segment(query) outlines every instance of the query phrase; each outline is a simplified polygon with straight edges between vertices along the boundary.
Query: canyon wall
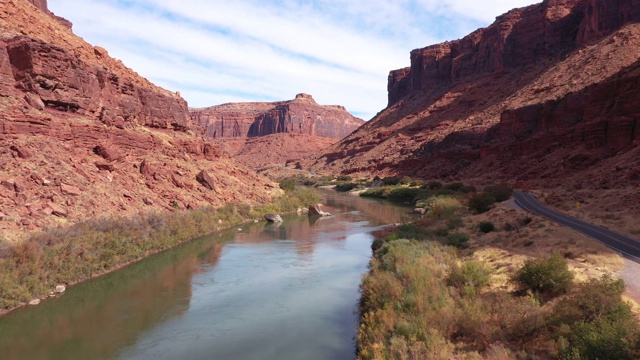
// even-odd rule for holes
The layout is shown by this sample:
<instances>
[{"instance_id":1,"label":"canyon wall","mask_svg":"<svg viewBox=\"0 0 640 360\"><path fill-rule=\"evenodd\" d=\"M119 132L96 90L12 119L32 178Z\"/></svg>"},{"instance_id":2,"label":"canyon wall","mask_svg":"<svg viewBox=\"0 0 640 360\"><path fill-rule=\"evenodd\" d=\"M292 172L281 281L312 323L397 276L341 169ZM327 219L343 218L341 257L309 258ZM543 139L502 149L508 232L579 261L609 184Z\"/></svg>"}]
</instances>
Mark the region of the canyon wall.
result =
<instances>
[{"instance_id":1,"label":"canyon wall","mask_svg":"<svg viewBox=\"0 0 640 360\"><path fill-rule=\"evenodd\" d=\"M480 178L519 181L587 184L594 187L627 185L629 179L637 179L631 159L640 151L637 130L639 116L637 83L640 62L640 0L546 0L539 4L513 10L496 18L496 22L461 39L414 50L410 53L410 67L389 72L389 105L377 117L345 139L303 165L316 171L353 174L408 175L426 178ZM606 169L616 163L614 172Z\"/></svg>"}]
</instances>

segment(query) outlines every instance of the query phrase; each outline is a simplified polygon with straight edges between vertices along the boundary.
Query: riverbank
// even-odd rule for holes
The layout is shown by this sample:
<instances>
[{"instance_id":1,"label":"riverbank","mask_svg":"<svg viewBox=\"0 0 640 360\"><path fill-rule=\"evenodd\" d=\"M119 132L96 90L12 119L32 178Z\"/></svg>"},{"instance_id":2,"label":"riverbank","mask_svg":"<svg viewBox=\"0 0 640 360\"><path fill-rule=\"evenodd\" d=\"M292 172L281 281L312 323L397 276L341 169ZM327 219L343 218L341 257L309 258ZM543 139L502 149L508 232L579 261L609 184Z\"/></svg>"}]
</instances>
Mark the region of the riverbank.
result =
<instances>
[{"instance_id":1,"label":"riverbank","mask_svg":"<svg viewBox=\"0 0 640 360\"><path fill-rule=\"evenodd\" d=\"M404 225L378 234L369 273L362 281L361 320L357 341L359 359L409 359L418 358L441 359L501 359L526 357L543 358L637 358L640 345L640 327L637 316L623 299L624 283L611 276L621 271L624 263L617 254L596 241L559 226L541 217L531 215L504 202L479 215L463 208L425 216L411 225ZM547 261L553 252L575 278L565 293L552 295L537 290L527 289L513 279L525 265L537 261ZM597 309L598 314L589 313L590 309ZM456 239L467 239L462 242L450 241Z\"/></svg>"},{"instance_id":2,"label":"riverbank","mask_svg":"<svg viewBox=\"0 0 640 360\"><path fill-rule=\"evenodd\" d=\"M319 198L316 192L310 189L288 190L283 196L270 203L253 207L247 204L229 204L221 208L207 208L141 215L131 218L99 219L83 222L69 227L52 229L33 235L24 241L5 250L0 259L0 268L4 269L0 275L0 316L23 306L33 299L45 299L52 295L55 287L60 284L71 285L86 281L115 271L159 252L165 251L186 242L225 228L239 224L248 219L257 219L268 213L287 213L318 202Z\"/></svg>"}]
</instances>

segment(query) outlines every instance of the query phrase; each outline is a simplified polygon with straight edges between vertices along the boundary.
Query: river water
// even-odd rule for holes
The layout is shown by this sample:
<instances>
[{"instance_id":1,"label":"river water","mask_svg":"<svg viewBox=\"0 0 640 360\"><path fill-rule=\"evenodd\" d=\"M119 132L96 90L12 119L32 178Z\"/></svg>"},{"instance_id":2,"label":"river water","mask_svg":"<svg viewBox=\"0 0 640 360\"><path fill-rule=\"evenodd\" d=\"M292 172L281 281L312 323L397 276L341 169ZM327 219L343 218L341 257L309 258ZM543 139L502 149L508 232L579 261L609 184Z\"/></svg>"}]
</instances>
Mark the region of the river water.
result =
<instances>
[{"instance_id":1,"label":"river water","mask_svg":"<svg viewBox=\"0 0 640 360\"><path fill-rule=\"evenodd\" d=\"M376 201L329 191L321 191L326 210L335 215L329 218L311 219L304 215L286 215L281 225L261 223L246 225L193 241L177 248L154 256L110 275L71 288L60 298L48 300L38 306L26 308L0 318L0 360L55 359L262 359L354 359L359 281L366 271L371 252L372 231L383 225L401 221L407 217L408 209Z\"/></svg>"}]
</instances>

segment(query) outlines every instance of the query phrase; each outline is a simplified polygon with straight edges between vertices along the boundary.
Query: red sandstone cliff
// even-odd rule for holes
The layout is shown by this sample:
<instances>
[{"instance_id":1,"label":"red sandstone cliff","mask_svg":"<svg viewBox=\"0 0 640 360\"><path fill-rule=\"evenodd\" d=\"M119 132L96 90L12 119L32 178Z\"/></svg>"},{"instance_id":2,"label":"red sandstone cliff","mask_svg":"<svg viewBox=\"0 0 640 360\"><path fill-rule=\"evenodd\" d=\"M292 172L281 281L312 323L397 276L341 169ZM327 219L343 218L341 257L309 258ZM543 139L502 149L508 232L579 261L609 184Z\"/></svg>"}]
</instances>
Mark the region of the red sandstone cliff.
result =
<instances>
[{"instance_id":1,"label":"red sandstone cliff","mask_svg":"<svg viewBox=\"0 0 640 360\"><path fill-rule=\"evenodd\" d=\"M0 243L37 229L102 216L125 216L152 211L190 208L210 205L219 206L229 202L263 202L268 200L277 186L227 157L220 148L210 143L204 136L193 134L186 102L177 94L157 87L108 55L104 49L87 44L46 11L46 1L0 0L0 170Z\"/></svg>"},{"instance_id":2,"label":"red sandstone cliff","mask_svg":"<svg viewBox=\"0 0 640 360\"><path fill-rule=\"evenodd\" d=\"M389 105L377 117L306 165L318 171L364 174L404 174L429 178L484 178L557 184L571 182L579 186L607 187L636 182L640 177L634 158L638 155L638 131L640 92L637 88L640 58L640 0L548 0L539 4L511 11L497 18L495 24L474 32L465 38L411 51L411 67L391 72L389 76Z\"/></svg>"},{"instance_id":3,"label":"red sandstone cliff","mask_svg":"<svg viewBox=\"0 0 640 360\"><path fill-rule=\"evenodd\" d=\"M230 103L201 109L191 109L191 120L205 128L206 134L214 138L216 143L235 158L255 169L259 169L271 164L283 164L288 161L298 159L316 154L349 134L363 124L364 120L354 117L342 106L337 105L331 106L318 105L310 94L297 94L295 100L275 102Z\"/></svg>"}]
</instances>

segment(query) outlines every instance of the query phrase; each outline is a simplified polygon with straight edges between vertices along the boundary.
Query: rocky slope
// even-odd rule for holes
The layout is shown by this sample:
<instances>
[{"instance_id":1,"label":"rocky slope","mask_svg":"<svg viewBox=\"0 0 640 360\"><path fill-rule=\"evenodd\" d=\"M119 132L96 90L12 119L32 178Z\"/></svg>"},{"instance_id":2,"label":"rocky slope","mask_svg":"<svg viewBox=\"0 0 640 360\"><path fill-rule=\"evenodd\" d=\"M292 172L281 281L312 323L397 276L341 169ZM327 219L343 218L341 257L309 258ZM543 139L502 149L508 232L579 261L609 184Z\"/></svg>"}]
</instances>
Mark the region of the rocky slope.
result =
<instances>
[{"instance_id":1,"label":"rocky slope","mask_svg":"<svg viewBox=\"0 0 640 360\"><path fill-rule=\"evenodd\" d=\"M205 137L194 132L186 102L177 94L157 87L108 55L107 50L87 44L46 9L46 1L0 0L0 170L0 241L17 239L30 231L102 216L125 216L152 211L181 209L209 205L219 206L228 202L265 202L276 191L277 186L229 158Z\"/></svg>"},{"instance_id":2,"label":"rocky slope","mask_svg":"<svg viewBox=\"0 0 640 360\"><path fill-rule=\"evenodd\" d=\"M390 72L389 78L389 105L374 119L305 166L318 171L358 174L403 174L426 178L506 180L525 186L569 184L573 187L609 187L637 183L640 178L637 161L640 136L636 130L640 116L640 91L637 86L640 71L640 0L547 0L539 4L513 10L497 18L491 26L476 31L464 38L411 51L411 67Z\"/></svg>"},{"instance_id":3,"label":"rocky slope","mask_svg":"<svg viewBox=\"0 0 640 360\"><path fill-rule=\"evenodd\" d=\"M205 129L206 134L216 139L215 143L220 145L233 156L243 163L257 169L270 164L283 164L287 161L297 159L316 154L325 148L348 135L364 123L364 120L354 117L342 106L337 105L329 106L318 105L310 94L297 94L294 100L274 102L231 103L199 109L190 108L191 120Z\"/></svg>"}]
</instances>

